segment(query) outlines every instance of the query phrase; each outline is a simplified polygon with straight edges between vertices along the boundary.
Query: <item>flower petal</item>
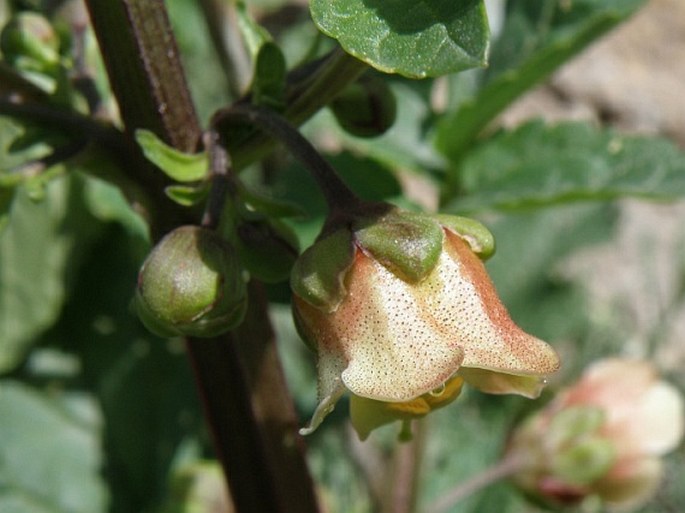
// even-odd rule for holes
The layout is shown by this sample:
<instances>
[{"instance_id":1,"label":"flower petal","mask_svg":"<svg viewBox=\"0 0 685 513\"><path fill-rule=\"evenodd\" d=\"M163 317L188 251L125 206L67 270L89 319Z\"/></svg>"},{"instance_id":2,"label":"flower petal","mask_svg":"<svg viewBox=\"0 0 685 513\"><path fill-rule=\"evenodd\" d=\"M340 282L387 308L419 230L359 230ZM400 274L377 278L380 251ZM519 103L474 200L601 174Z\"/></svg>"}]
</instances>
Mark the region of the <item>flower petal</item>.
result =
<instances>
[{"instance_id":1,"label":"flower petal","mask_svg":"<svg viewBox=\"0 0 685 513\"><path fill-rule=\"evenodd\" d=\"M496 394L516 394L533 399L537 398L546 384L546 379L539 376L529 376L509 374L474 368L461 367L458 373L470 385L485 393Z\"/></svg>"},{"instance_id":2,"label":"flower petal","mask_svg":"<svg viewBox=\"0 0 685 513\"><path fill-rule=\"evenodd\" d=\"M334 314L338 338L350 364L342 374L343 383L356 395L384 401L407 401L438 387L457 371L464 355L459 338L444 330L427 312L424 304L425 282L415 285L409 284L398 278L383 265L359 251L356 261L349 276L349 286L347 299Z\"/></svg>"},{"instance_id":3,"label":"flower petal","mask_svg":"<svg viewBox=\"0 0 685 513\"><path fill-rule=\"evenodd\" d=\"M442 387L407 402L385 402L352 395L350 401L350 419L353 427L362 441L366 439L373 430L383 425L399 420L406 421L423 417L435 409L441 408L449 404L459 396L463 385L463 378L456 376L451 378Z\"/></svg>"},{"instance_id":4,"label":"flower petal","mask_svg":"<svg viewBox=\"0 0 685 513\"><path fill-rule=\"evenodd\" d=\"M547 343L526 333L515 324L502 304L482 262L471 250L466 242L450 231L446 231L445 258L438 267L440 278L444 285L435 291L435 310L440 313L439 322L456 334L465 351L463 366L503 373L507 376L499 377L480 375L480 380L485 388L492 388L486 384L490 381L497 384L492 386L496 391L507 379L513 386L511 392L515 392L519 385L517 380L508 376L538 376L543 377L559 369L559 360L557 354ZM524 395L534 395L535 381L522 380L520 393Z\"/></svg>"},{"instance_id":5,"label":"flower petal","mask_svg":"<svg viewBox=\"0 0 685 513\"><path fill-rule=\"evenodd\" d=\"M613 508L625 511L637 508L651 498L658 487L663 475L663 464L657 457L638 458L633 461L627 461L620 465L615 466L609 474L592 486L607 504Z\"/></svg>"},{"instance_id":6,"label":"flower petal","mask_svg":"<svg viewBox=\"0 0 685 513\"><path fill-rule=\"evenodd\" d=\"M331 378L322 376L343 364L342 381L356 395L378 400L401 402L413 399L440 386L457 371L464 355L458 336L444 331L430 316L426 317L424 301L417 292L424 284L411 285L398 278L383 265L361 251L357 250L355 261L346 278L347 295L335 312L326 313L296 298L296 305L302 329L312 334L318 345L320 387L331 388L321 384Z\"/></svg>"}]
</instances>

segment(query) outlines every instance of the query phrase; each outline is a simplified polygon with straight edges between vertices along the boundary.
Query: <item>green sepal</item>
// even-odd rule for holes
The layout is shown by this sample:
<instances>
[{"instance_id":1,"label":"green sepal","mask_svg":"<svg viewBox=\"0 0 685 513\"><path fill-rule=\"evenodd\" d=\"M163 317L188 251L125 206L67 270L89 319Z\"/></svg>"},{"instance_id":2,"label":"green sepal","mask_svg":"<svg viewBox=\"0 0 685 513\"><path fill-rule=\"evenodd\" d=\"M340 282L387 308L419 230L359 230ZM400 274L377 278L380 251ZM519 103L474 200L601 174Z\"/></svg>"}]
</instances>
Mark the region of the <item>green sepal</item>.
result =
<instances>
[{"instance_id":1,"label":"green sepal","mask_svg":"<svg viewBox=\"0 0 685 513\"><path fill-rule=\"evenodd\" d=\"M156 136L153 132L143 129L139 129L135 131L135 137L145 156L148 160L154 164L168 176L178 182L193 182L201 180L207 176L209 171L208 158L206 153L189 154L181 152L165 143Z\"/></svg>"},{"instance_id":2,"label":"green sepal","mask_svg":"<svg viewBox=\"0 0 685 513\"><path fill-rule=\"evenodd\" d=\"M482 260L486 260L494 254L496 247L495 240L491 232L481 223L475 219L459 216L444 214L436 214L431 216L445 228L453 232L465 240L471 248Z\"/></svg>"},{"instance_id":3,"label":"green sepal","mask_svg":"<svg viewBox=\"0 0 685 513\"><path fill-rule=\"evenodd\" d=\"M285 93L287 68L285 58L279 47L273 42L268 41L263 43L260 47L256 57L253 80L251 89L253 96L253 103L257 105L261 105L273 108L279 111L282 110L285 104Z\"/></svg>"},{"instance_id":4,"label":"green sepal","mask_svg":"<svg viewBox=\"0 0 685 513\"><path fill-rule=\"evenodd\" d=\"M578 486L587 485L603 477L612 467L616 459L616 448L609 440L596 437L579 441L568 449L554 454L551 466L553 474L568 483Z\"/></svg>"},{"instance_id":5,"label":"green sepal","mask_svg":"<svg viewBox=\"0 0 685 513\"><path fill-rule=\"evenodd\" d=\"M182 206L189 207L199 203L207 197L209 190L209 182L202 182L199 186L179 185L170 185L165 188L165 194L173 201Z\"/></svg>"},{"instance_id":6,"label":"green sepal","mask_svg":"<svg viewBox=\"0 0 685 513\"><path fill-rule=\"evenodd\" d=\"M241 261L251 275L261 281L268 283L276 283L284 281L288 278L299 253L299 247L297 237L291 228L277 219L270 219L258 214L253 214L238 221L235 227L235 244Z\"/></svg>"},{"instance_id":7,"label":"green sepal","mask_svg":"<svg viewBox=\"0 0 685 513\"><path fill-rule=\"evenodd\" d=\"M294 294L315 307L328 312L335 311L346 295L344 280L347 272L353 264L355 253L355 249L352 233L346 229L341 229L318 241L307 249L296 261L292 270L290 283Z\"/></svg>"},{"instance_id":8,"label":"green sepal","mask_svg":"<svg viewBox=\"0 0 685 513\"><path fill-rule=\"evenodd\" d=\"M360 229L356 230L355 235L359 244L383 265L400 278L406 281L415 283L423 279L433 270L437 263L442 250L444 235L439 223L427 215L395 210Z\"/></svg>"},{"instance_id":9,"label":"green sepal","mask_svg":"<svg viewBox=\"0 0 685 513\"><path fill-rule=\"evenodd\" d=\"M577 406L564 409L555 415L550 423L547 434L547 438L551 447L558 448L573 445L576 440L592 436L601 426L605 420L605 414L604 410L598 407L588 406Z\"/></svg>"}]
</instances>

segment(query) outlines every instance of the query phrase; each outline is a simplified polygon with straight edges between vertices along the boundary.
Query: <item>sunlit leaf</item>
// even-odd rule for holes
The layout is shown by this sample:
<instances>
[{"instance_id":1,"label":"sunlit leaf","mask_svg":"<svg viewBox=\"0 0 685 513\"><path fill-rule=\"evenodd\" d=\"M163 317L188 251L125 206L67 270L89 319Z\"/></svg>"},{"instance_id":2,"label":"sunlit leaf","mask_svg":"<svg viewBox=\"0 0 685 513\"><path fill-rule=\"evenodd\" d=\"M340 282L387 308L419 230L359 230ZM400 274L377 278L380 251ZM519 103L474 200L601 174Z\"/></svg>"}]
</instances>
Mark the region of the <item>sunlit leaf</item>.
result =
<instances>
[{"instance_id":1,"label":"sunlit leaf","mask_svg":"<svg viewBox=\"0 0 685 513\"><path fill-rule=\"evenodd\" d=\"M179 182L192 182L200 180L206 177L208 173L208 162L206 153L190 154L181 152L161 141L153 132L142 129L138 129L135 134L136 140L141 147L145 156L149 160L171 178Z\"/></svg>"},{"instance_id":2,"label":"sunlit leaf","mask_svg":"<svg viewBox=\"0 0 685 513\"><path fill-rule=\"evenodd\" d=\"M311 0L310 7L314 21L323 32L339 41L346 51L382 71L418 78L438 76L485 65L489 33L484 5L481 0L336 0Z\"/></svg>"},{"instance_id":3,"label":"sunlit leaf","mask_svg":"<svg viewBox=\"0 0 685 513\"><path fill-rule=\"evenodd\" d=\"M0 511L16 513L103 513L107 511L108 495L102 479L101 417L95 402L89 396L72 392L51 397L18 382L6 380L0 382L0 473Z\"/></svg>"},{"instance_id":4,"label":"sunlit leaf","mask_svg":"<svg viewBox=\"0 0 685 513\"><path fill-rule=\"evenodd\" d=\"M685 196L685 154L668 140L654 137L626 136L610 130L600 130L583 123L567 123L549 126L539 121L529 123L511 132L502 132L470 153L463 163L461 178L462 196L455 198L444 209L453 212L464 212L485 209L517 209L582 200L606 200L626 196L665 200Z\"/></svg>"}]
</instances>

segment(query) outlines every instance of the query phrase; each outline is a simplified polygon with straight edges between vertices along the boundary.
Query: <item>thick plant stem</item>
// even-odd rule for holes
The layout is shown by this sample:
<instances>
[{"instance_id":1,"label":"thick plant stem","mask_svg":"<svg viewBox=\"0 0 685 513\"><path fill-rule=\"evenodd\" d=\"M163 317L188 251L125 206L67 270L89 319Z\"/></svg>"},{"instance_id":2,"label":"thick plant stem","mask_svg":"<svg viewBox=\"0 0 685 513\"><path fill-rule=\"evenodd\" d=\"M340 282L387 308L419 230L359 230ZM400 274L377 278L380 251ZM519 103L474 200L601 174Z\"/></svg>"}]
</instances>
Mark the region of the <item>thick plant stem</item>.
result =
<instances>
[{"instance_id":1,"label":"thick plant stem","mask_svg":"<svg viewBox=\"0 0 685 513\"><path fill-rule=\"evenodd\" d=\"M127 129L147 128L173 146L183 151L194 151L199 141L200 127L186 82L176 43L172 33L168 16L163 2L156 0L87 0L86 2L110 78L119 77L110 81Z\"/></svg>"},{"instance_id":2,"label":"thick plant stem","mask_svg":"<svg viewBox=\"0 0 685 513\"><path fill-rule=\"evenodd\" d=\"M245 322L233 333L221 339L189 339L187 345L197 377L217 448L218 455L229 478L229 487L238 512L313 513L319 511L312 483L303 455L304 449L302 439L297 433L298 425L292 402L284 385L284 378L279 362L273 335L266 312L266 301L261 287L254 285L250 289L250 306Z\"/></svg>"},{"instance_id":3,"label":"thick plant stem","mask_svg":"<svg viewBox=\"0 0 685 513\"><path fill-rule=\"evenodd\" d=\"M222 464L237 512L314 513L318 511L313 485L306 466L302 444L296 433L297 420L276 353L265 301L258 286L252 284L247 319L237 331L220 337L198 340L189 338L187 346L217 454ZM143 0L86 0L128 135L136 128L150 129L178 149L192 152L202 136L178 58L174 37L170 29L163 2ZM143 161L133 162L141 174L153 172ZM156 207L163 211L175 207L159 203ZM159 227L152 232L161 235Z\"/></svg>"}]
</instances>

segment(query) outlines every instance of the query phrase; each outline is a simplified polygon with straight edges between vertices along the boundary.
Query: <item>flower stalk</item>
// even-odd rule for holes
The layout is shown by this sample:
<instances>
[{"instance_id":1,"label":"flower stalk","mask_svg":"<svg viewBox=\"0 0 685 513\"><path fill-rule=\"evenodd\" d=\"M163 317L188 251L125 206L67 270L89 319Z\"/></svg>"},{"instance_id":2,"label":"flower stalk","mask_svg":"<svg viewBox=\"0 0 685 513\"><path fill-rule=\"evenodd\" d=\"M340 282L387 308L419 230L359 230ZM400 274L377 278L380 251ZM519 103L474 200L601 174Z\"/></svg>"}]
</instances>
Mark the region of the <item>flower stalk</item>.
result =
<instances>
[{"instance_id":1,"label":"flower stalk","mask_svg":"<svg viewBox=\"0 0 685 513\"><path fill-rule=\"evenodd\" d=\"M284 144L288 149L307 169L316 181L326 201L330 211L330 216L337 217L358 210L364 203L339 177L333 168L319 153L307 139L300 134L298 130L283 117L275 112L266 108L243 103L238 103L228 108L218 111L212 120L211 124L213 128L220 132L232 124L243 122L257 127L270 136Z\"/></svg>"},{"instance_id":2,"label":"flower stalk","mask_svg":"<svg viewBox=\"0 0 685 513\"><path fill-rule=\"evenodd\" d=\"M465 481L457 485L434 501L426 510L435 513L444 513L448 511L455 505L472 495L518 472L524 465L522 459L515 457L506 457L489 467L479 473L475 474Z\"/></svg>"}]
</instances>

